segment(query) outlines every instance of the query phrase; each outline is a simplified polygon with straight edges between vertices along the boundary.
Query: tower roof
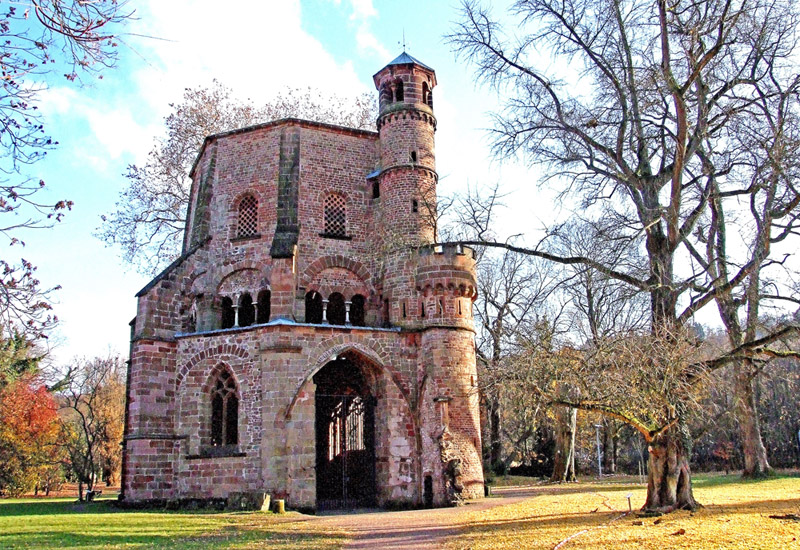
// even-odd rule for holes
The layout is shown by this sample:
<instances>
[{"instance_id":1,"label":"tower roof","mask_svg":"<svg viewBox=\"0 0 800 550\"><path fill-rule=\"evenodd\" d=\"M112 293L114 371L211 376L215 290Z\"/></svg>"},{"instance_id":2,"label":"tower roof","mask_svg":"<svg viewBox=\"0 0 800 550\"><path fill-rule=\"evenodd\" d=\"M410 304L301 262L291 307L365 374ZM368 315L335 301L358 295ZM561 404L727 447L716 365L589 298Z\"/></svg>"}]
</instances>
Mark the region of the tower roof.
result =
<instances>
[{"instance_id":1,"label":"tower roof","mask_svg":"<svg viewBox=\"0 0 800 550\"><path fill-rule=\"evenodd\" d=\"M400 55L386 65L389 66L407 64L416 64L433 72L433 69L412 56L407 53L408 52L403 51Z\"/></svg>"}]
</instances>

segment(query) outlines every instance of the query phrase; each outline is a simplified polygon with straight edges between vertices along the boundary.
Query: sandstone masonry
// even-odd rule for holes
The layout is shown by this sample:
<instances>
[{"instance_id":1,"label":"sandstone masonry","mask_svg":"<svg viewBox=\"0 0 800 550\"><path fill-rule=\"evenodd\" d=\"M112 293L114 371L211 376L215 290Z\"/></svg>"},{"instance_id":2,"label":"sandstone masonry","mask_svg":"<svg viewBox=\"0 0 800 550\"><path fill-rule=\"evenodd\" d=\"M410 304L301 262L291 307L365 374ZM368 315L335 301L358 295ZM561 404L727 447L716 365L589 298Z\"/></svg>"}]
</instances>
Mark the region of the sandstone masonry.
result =
<instances>
[{"instance_id":1,"label":"sandstone masonry","mask_svg":"<svg viewBox=\"0 0 800 550\"><path fill-rule=\"evenodd\" d=\"M241 499L242 493L269 494L293 507L314 508L369 505L394 506L444 505L483 496L483 484L472 308L476 295L474 254L470 248L435 243L436 184L433 101L435 72L405 52L373 76L380 98L378 133L289 118L207 137L192 171L191 197L182 256L138 293L138 311L132 326L131 359L128 376L122 500L134 504L187 500Z\"/></svg>"}]
</instances>

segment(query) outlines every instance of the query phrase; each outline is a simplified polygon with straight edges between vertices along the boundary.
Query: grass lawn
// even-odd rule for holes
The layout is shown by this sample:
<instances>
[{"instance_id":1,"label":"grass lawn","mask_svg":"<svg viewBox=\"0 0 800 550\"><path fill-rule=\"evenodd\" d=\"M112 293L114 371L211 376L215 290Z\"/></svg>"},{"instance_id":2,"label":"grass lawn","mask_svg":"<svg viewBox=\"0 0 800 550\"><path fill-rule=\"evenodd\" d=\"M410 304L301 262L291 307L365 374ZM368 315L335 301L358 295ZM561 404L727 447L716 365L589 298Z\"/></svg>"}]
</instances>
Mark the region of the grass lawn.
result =
<instances>
[{"instance_id":1,"label":"grass lawn","mask_svg":"<svg viewBox=\"0 0 800 550\"><path fill-rule=\"evenodd\" d=\"M736 475L698 475L693 477L695 497L704 507L695 512L680 511L657 518L640 518L633 514L622 516L628 509L626 496L630 493L634 513L645 501L645 487L629 479L558 485L541 485L537 489L538 496L520 503L465 515L460 519L464 530L447 546L453 550L504 549L552 549L565 539L561 549L654 549L663 550L676 548L697 549L800 549L800 521L773 519L769 515L800 514L800 476L783 476L761 481L743 481Z\"/></svg>"},{"instance_id":2,"label":"grass lawn","mask_svg":"<svg viewBox=\"0 0 800 550\"><path fill-rule=\"evenodd\" d=\"M111 499L101 499L94 503L81 505L68 498L52 499L18 499L0 500L0 549L130 549L237 549L318 548L323 550L340 548L347 537L343 532L322 532L305 516L295 513L280 516L269 513L233 513L211 512L124 511L114 507Z\"/></svg>"},{"instance_id":3,"label":"grass lawn","mask_svg":"<svg viewBox=\"0 0 800 550\"><path fill-rule=\"evenodd\" d=\"M645 488L634 478L615 478L573 484L547 485L530 478L505 481L529 486L515 490L512 486L497 490L512 497L514 493L534 495L521 502L506 505L498 498L496 507L485 510L453 509L453 515L440 516L458 525L442 525L450 550L505 549L523 550L552 548L573 549L752 549L800 549L800 522L790 519L771 519L769 515L800 514L800 476L781 476L758 482L744 482L736 475L699 475L695 476L695 496L705 506L696 512L678 512L657 518L638 518L635 514L623 515L628 509L626 496L630 493L634 512L644 502ZM0 500L0 549L99 549L271 549L304 548L325 550L339 548L352 537L333 516L321 520L295 513L278 516L268 513L246 512L228 513L204 511L127 511L114 508L111 497L91 504L78 504L71 498ZM369 532L371 525L356 526L355 532ZM413 530L415 526L399 524L397 528ZM349 515L350 529L358 516ZM365 515L365 520L375 522L375 516ZM391 520L400 522L401 514Z\"/></svg>"}]
</instances>

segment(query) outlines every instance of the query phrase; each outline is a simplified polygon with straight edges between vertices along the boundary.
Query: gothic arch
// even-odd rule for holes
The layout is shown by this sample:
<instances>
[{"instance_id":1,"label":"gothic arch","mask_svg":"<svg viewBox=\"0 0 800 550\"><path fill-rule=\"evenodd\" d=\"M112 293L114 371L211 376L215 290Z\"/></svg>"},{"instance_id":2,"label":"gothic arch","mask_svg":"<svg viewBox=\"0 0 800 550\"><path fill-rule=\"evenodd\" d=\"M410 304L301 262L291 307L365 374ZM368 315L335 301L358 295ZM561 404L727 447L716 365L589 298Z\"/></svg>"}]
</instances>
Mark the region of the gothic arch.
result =
<instances>
[{"instance_id":1,"label":"gothic arch","mask_svg":"<svg viewBox=\"0 0 800 550\"><path fill-rule=\"evenodd\" d=\"M179 392L183 382L187 375L195 368L204 364L202 363L208 363L203 371L206 375L203 379L203 387L209 383L214 369L221 365L229 366L241 391L248 384L242 385L243 380L237 374L230 365L238 363L242 363L250 359L250 355L248 351L244 346L240 346L229 344L221 344L216 346L212 346L197 353L187 360L179 371L175 382L176 394Z\"/></svg>"},{"instance_id":2,"label":"gothic arch","mask_svg":"<svg viewBox=\"0 0 800 550\"><path fill-rule=\"evenodd\" d=\"M324 366L339 355L349 352L355 353L365 358L376 367L379 373L386 373L402 396L410 413L413 409L411 405L411 397L407 388L403 385L397 372L389 365L388 356L385 350L376 350L363 344L350 342L342 342L342 337L338 336L323 342L312 351L304 354L304 359L308 360L308 364L312 365L306 375L298 385L288 406L282 420L289 420L293 409L307 383L311 381L315 374L321 370Z\"/></svg>"}]
</instances>

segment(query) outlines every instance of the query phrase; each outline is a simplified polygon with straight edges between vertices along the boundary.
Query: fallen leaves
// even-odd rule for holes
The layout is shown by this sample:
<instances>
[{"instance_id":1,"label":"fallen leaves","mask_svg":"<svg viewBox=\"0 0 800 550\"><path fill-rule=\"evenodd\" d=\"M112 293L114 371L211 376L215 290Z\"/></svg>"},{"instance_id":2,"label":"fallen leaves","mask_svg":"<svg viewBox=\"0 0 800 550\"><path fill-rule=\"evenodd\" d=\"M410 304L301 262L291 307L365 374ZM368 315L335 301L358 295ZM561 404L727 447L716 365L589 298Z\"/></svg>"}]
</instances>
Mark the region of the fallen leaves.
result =
<instances>
[{"instance_id":1,"label":"fallen leaves","mask_svg":"<svg viewBox=\"0 0 800 550\"><path fill-rule=\"evenodd\" d=\"M559 550L575 549L588 550L637 549L663 550L667 548L700 550L722 548L738 550L792 548L800 538L800 523L790 519L776 521L767 516L790 516L797 513L800 502L800 477L785 477L755 482L741 480L738 476L698 475L695 480L695 497L706 506L694 512L678 511L655 518L629 517L630 521L611 521L621 513L629 511L626 493L631 492L634 509L645 501L645 487L634 483L632 478L613 478L597 483L582 483L565 486L544 485L530 488L532 498L523 502L465 515L461 533L453 539L453 548L469 548L473 550L488 550L551 549L560 544Z\"/></svg>"}]
</instances>

